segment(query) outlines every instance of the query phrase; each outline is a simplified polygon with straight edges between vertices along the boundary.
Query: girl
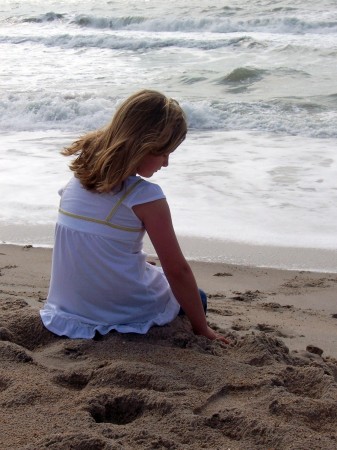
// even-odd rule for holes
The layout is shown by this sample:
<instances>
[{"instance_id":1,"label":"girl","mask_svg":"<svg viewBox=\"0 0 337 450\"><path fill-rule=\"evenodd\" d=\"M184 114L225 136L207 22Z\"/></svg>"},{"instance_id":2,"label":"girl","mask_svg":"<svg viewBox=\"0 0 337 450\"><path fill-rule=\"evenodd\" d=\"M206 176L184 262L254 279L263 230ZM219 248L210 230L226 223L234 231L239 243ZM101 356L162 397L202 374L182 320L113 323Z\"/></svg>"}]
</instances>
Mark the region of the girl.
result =
<instances>
[{"instance_id":1,"label":"girl","mask_svg":"<svg viewBox=\"0 0 337 450\"><path fill-rule=\"evenodd\" d=\"M195 334L227 343L226 339L208 326L197 286L193 274L180 249L171 221L170 210L160 187L143 179L148 178L163 167L167 167L170 155L186 137L187 128L184 113L177 102L155 91L143 90L129 97L119 108L108 127L84 135L61 153L67 156L77 155L70 166L75 176L60 193L61 199L58 220L56 225L50 286L47 301L40 313L44 325L52 332L72 338L94 338L96 331L103 335L114 329L123 333L146 333L151 326L168 324L177 316L181 308L188 316ZM146 256L142 251L142 241L146 230L162 264L162 269L145 262Z\"/></svg>"}]
</instances>

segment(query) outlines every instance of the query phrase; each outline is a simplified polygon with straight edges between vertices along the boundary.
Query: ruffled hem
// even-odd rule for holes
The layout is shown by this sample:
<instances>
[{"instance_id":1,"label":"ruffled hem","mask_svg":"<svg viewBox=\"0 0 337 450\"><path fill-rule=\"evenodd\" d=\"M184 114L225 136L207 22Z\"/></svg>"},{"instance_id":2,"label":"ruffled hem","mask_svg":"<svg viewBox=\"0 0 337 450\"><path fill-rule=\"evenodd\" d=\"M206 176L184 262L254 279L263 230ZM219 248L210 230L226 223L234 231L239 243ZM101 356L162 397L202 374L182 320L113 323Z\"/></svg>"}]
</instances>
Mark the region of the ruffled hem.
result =
<instances>
[{"instance_id":1,"label":"ruffled hem","mask_svg":"<svg viewBox=\"0 0 337 450\"><path fill-rule=\"evenodd\" d=\"M92 322L91 323L85 322L73 315L59 311L57 309L46 306L40 312L41 319L45 327L50 331L59 336L65 336L76 339L92 339L98 331L102 336L113 330L122 333L129 333L146 334L153 325L162 326L174 320L178 315L180 308L179 304L171 301L168 304L164 312L145 322L137 323L115 324L104 325Z\"/></svg>"}]
</instances>

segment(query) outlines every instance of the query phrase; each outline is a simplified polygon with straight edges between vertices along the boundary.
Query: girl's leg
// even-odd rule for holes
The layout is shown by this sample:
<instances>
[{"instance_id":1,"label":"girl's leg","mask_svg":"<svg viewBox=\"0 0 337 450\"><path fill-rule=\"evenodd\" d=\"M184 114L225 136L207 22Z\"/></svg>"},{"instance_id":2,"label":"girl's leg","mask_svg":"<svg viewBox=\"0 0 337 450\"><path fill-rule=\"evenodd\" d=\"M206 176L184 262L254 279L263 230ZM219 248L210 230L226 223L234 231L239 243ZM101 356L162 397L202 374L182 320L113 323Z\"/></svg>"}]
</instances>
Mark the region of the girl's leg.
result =
<instances>
[{"instance_id":1,"label":"girl's leg","mask_svg":"<svg viewBox=\"0 0 337 450\"><path fill-rule=\"evenodd\" d=\"M199 292L201 300L205 314L206 316L207 308L207 298L206 294L203 290L199 289ZM185 315L185 313L183 309L181 307L178 315Z\"/></svg>"}]
</instances>

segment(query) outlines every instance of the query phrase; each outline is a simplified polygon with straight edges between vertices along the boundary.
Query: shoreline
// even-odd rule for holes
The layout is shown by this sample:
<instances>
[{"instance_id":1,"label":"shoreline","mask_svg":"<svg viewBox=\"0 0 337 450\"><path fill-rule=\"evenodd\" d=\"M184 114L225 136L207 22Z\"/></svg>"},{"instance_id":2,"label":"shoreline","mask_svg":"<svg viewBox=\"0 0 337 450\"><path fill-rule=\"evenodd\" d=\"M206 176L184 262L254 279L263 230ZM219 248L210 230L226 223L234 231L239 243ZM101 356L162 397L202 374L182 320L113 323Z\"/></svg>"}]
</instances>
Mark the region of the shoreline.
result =
<instances>
[{"instance_id":1,"label":"shoreline","mask_svg":"<svg viewBox=\"0 0 337 450\"><path fill-rule=\"evenodd\" d=\"M337 358L337 335L336 331L337 317L336 295L337 291L337 274L327 272L261 267L212 261L204 261L188 260L198 284L205 291L211 302L217 302L216 312L220 302L221 308L225 308L228 301L234 305L235 314L210 314L210 320L221 329L233 329L240 335L264 328L264 322L269 323L266 327L268 333L280 337L291 350L305 352L307 345L316 345L323 348L327 355ZM51 248L36 247L29 244L24 246L9 244L0 244L0 286L10 285L14 296L23 288L29 287L28 291L41 290L44 294L41 298L46 298L49 284L52 252ZM159 263L158 257L149 255L148 259ZM6 293L6 289L0 292L0 299L2 294ZM322 324L316 324L317 320L321 320ZM28 297L27 302L33 306ZM42 305L36 303L34 307Z\"/></svg>"},{"instance_id":2,"label":"shoreline","mask_svg":"<svg viewBox=\"0 0 337 450\"><path fill-rule=\"evenodd\" d=\"M220 263L261 268L270 268L286 270L302 270L326 273L337 273L337 250L322 249L280 246L274 245L264 245L226 241L217 239L209 238L182 236L178 235L178 239L186 259L194 261ZM154 254L154 250L149 241L145 240L149 254Z\"/></svg>"},{"instance_id":3,"label":"shoreline","mask_svg":"<svg viewBox=\"0 0 337 450\"><path fill-rule=\"evenodd\" d=\"M11 450L67 450L71 448L132 449L147 450L151 448L229 448L233 450L271 448L304 448L332 450L336 448L337 374L337 311L336 300L337 274L260 268L215 262L190 262L198 284L208 295L207 322L232 341L228 346L194 335L186 317L178 317L168 325L151 328L146 335L110 333L97 340L71 339L55 336L43 327L39 313L48 293L52 249L0 243L0 414L0 448Z\"/></svg>"},{"instance_id":4,"label":"shoreline","mask_svg":"<svg viewBox=\"0 0 337 450\"><path fill-rule=\"evenodd\" d=\"M264 245L229 241L213 238L188 236L177 234L184 256L190 261L211 262L265 268L271 268L287 270L302 270L326 273L337 273L337 249L311 248L296 247L273 245ZM30 245L43 248L52 248L53 242L54 225L6 225L0 225L1 245ZM144 251L150 255L156 254L147 236L144 238Z\"/></svg>"}]
</instances>

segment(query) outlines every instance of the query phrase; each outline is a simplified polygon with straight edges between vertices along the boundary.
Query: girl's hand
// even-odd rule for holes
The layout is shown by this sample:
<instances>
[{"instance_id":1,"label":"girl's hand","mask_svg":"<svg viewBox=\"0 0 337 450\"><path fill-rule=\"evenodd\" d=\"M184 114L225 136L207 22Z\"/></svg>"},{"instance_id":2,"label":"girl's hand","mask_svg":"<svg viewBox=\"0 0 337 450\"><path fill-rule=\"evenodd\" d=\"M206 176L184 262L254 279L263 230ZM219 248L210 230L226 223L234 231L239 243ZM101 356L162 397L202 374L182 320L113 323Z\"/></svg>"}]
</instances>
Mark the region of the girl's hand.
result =
<instances>
[{"instance_id":1,"label":"girl's hand","mask_svg":"<svg viewBox=\"0 0 337 450\"><path fill-rule=\"evenodd\" d=\"M209 339L212 340L218 340L225 344L230 344L231 342L222 335L221 334L216 332L211 328L208 326L206 330L203 332L195 332L195 334L204 336Z\"/></svg>"}]
</instances>

